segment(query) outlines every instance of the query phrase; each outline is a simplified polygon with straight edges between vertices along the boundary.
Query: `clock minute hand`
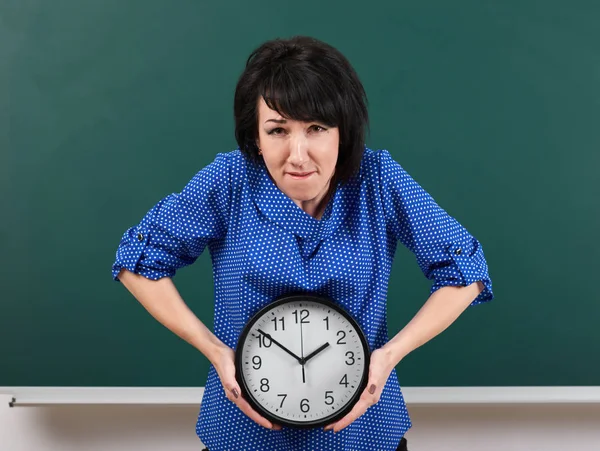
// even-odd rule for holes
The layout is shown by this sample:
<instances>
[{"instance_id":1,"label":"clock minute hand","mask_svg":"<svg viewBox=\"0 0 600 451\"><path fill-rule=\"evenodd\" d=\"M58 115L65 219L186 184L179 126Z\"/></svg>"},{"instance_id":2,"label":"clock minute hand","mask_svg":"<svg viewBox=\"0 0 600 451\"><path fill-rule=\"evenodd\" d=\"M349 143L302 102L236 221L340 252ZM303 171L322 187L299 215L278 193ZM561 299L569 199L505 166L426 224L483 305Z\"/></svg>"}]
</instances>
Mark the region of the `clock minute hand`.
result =
<instances>
[{"instance_id":1,"label":"clock minute hand","mask_svg":"<svg viewBox=\"0 0 600 451\"><path fill-rule=\"evenodd\" d=\"M301 364L302 364L301 358L299 357L281 344L277 341L269 334L259 329L256 330L263 335L268 338L275 344L286 352L293 357Z\"/></svg>"},{"instance_id":2,"label":"clock minute hand","mask_svg":"<svg viewBox=\"0 0 600 451\"><path fill-rule=\"evenodd\" d=\"M305 357L304 356L303 362L306 363L307 361L315 356L328 347L330 345L328 342L326 343Z\"/></svg>"}]
</instances>

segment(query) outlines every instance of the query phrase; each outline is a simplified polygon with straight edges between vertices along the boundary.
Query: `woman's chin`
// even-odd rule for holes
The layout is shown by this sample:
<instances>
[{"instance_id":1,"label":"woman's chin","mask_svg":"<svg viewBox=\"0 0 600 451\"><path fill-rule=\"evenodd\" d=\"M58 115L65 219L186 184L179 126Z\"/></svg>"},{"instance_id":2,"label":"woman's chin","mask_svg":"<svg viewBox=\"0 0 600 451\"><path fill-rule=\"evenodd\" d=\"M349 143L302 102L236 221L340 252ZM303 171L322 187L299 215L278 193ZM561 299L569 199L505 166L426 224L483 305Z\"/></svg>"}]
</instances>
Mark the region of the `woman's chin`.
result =
<instances>
[{"instance_id":1,"label":"woman's chin","mask_svg":"<svg viewBox=\"0 0 600 451\"><path fill-rule=\"evenodd\" d=\"M306 190L301 190L295 189L293 190L289 190L283 191L287 196L296 202L307 202L314 201L318 197L318 193Z\"/></svg>"}]
</instances>

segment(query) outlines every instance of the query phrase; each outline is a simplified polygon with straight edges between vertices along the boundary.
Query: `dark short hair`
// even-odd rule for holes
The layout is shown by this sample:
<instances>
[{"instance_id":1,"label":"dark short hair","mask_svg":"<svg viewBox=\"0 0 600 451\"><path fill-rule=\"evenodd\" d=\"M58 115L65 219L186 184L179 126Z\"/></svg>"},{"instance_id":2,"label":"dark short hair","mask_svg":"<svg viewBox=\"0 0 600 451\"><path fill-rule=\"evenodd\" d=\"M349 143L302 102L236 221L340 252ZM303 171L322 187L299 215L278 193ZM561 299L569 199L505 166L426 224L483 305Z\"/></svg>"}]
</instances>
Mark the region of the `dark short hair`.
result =
<instances>
[{"instance_id":1,"label":"dark short hair","mask_svg":"<svg viewBox=\"0 0 600 451\"><path fill-rule=\"evenodd\" d=\"M288 119L310 122L317 121L331 127L339 127L340 139L338 159L336 165L335 184L347 182L359 169L365 147L365 136L368 126L367 97L363 86L349 61L336 49L330 45L311 37L297 36L288 39L276 39L265 42L253 51L247 59L246 66L237 83L234 100L235 134L237 143L241 151L254 160L260 160L256 143L258 135L258 100L262 96L269 107Z\"/></svg>"}]
</instances>

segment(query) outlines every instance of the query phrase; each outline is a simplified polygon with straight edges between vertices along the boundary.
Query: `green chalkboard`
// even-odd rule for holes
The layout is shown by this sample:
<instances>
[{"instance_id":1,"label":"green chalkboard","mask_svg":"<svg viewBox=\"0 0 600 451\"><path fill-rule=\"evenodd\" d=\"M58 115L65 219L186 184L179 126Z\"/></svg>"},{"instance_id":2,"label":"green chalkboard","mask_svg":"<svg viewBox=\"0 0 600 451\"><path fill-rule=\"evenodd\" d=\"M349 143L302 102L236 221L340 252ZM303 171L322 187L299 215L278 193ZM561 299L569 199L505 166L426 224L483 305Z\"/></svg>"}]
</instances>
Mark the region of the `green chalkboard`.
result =
<instances>
[{"instance_id":1,"label":"green chalkboard","mask_svg":"<svg viewBox=\"0 0 600 451\"><path fill-rule=\"evenodd\" d=\"M600 124L600 2L515 0L319 2L308 0L296 5L261 0L209 2L195 0L134 2L115 0L98 2L29 0L0 3L0 257L0 386L199 386L205 383L208 360L154 320L120 284L112 281L110 269L121 234L163 196L178 190L218 153L235 149L232 108L234 87L249 52L266 39L306 33L337 46L352 61L368 92L372 125L368 146L387 149L436 200L482 242L494 285L495 301L469 309L451 328L406 358L397 368L404 386L600 385L600 295L596 284L600 267ZM396 334L427 298L431 282L424 278L411 253L399 245L389 291L390 335ZM174 278L186 301L205 323L212 327L213 293L209 252Z\"/></svg>"}]
</instances>

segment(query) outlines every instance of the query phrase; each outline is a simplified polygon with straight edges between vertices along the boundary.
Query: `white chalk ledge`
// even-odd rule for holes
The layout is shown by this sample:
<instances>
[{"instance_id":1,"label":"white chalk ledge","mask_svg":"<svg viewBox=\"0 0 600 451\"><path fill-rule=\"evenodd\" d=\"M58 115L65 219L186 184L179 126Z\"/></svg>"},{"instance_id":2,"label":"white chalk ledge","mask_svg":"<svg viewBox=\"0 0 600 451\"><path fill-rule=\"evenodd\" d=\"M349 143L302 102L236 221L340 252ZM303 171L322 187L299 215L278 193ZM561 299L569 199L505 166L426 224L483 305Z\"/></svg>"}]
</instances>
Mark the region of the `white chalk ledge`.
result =
<instances>
[{"instance_id":1,"label":"white chalk ledge","mask_svg":"<svg viewBox=\"0 0 600 451\"><path fill-rule=\"evenodd\" d=\"M20 387L0 387L0 394L11 396L10 407L26 406L84 404L89 405L101 404L148 405L200 405L204 387ZM600 386L514 387L403 387L402 391L407 405L448 404L532 404L555 403L600 403Z\"/></svg>"}]
</instances>

